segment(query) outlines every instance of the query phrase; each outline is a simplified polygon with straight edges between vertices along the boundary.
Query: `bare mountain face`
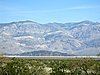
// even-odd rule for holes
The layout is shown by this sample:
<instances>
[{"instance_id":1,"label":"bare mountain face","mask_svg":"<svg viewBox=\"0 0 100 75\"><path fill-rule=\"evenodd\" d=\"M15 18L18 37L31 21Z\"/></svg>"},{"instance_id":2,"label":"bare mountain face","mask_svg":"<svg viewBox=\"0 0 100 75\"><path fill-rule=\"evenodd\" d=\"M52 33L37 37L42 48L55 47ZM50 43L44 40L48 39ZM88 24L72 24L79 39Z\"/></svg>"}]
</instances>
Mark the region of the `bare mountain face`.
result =
<instances>
[{"instance_id":1,"label":"bare mountain face","mask_svg":"<svg viewBox=\"0 0 100 75\"><path fill-rule=\"evenodd\" d=\"M99 53L100 51L100 23L97 22L85 21L80 22L76 23L64 23L66 24L59 23L55 23L41 24L31 21L21 21L17 22L7 23L0 24L0 53L17 54L27 52L38 51L40 52L41 50L46 51L55 51L63 53L71 54L76 55L95 55Z\"/></svg>"}]
</instances>

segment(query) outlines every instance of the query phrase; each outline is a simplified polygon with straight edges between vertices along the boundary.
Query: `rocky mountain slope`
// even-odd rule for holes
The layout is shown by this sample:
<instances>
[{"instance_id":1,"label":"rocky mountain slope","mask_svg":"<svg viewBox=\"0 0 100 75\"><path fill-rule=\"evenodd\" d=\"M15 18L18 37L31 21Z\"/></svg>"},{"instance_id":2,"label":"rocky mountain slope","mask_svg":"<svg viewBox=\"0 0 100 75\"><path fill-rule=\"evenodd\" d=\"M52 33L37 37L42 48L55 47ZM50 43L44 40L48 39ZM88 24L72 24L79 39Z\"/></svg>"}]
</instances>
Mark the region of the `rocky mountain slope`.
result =
<instances>
[{"instance_id":1,"label":"rocky mountain slope","mask_svg":"<svg viewBox=\"0 0 100 75\"><path fill-rule=\"evenodd\" d=\"M95 55L99 53L100 51L100 23L97 22L85 21L73 23L55 23L41 24L36 22L30 21L18 21L20 22L4 23L0 24L0 53L17 54L23 53L26 52L38 51L42 50L51 51L55 51L63 53L78 55Z\"/></svg>"}]
</instances>

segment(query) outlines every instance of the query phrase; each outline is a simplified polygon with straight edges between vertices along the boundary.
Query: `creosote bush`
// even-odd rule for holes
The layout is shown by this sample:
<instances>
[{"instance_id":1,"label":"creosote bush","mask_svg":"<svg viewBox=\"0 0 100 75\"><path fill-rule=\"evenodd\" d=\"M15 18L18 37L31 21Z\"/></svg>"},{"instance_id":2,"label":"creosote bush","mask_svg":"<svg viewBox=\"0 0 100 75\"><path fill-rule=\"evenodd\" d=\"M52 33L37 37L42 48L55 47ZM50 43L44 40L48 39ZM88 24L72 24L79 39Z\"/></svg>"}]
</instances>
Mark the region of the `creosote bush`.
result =
<instances>
[{"instance_id":1,"label":"creosote bush","mask_svg":"<svg viewBox=\"0 0 100 75\"><path fill-rule=\"evenodd\" d=\"M50 60L42 59L44 60L34 59L18 58L12 58L0 57L0 75L100 75L100 61L98 60L87 59L77 60Z\"/></svg>"}]
</instances>

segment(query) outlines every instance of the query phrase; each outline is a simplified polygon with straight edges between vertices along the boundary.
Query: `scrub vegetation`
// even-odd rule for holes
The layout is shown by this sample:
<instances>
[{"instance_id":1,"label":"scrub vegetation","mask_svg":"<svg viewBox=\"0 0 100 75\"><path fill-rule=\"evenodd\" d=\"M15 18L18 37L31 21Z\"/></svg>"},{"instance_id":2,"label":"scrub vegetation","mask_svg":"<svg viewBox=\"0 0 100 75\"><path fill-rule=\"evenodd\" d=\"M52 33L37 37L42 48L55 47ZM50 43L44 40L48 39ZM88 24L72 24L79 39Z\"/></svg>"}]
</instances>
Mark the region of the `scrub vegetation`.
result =
<instances>
[{"instance_id":1,"label":"scrub vegetation","mask_svg":"<svg viewBox=\"0 0 100 75\"><path fill-rule=\"evenodd\" d=\"M98 60L87 59L77 60L76 59L72 60L71 59L69 60L58 60L44 59L40 60L42 59L35 59L19 58L12 58L4 57L0 57L0 75L100 75L100 61Z\"/></svg>"}]
</instances>

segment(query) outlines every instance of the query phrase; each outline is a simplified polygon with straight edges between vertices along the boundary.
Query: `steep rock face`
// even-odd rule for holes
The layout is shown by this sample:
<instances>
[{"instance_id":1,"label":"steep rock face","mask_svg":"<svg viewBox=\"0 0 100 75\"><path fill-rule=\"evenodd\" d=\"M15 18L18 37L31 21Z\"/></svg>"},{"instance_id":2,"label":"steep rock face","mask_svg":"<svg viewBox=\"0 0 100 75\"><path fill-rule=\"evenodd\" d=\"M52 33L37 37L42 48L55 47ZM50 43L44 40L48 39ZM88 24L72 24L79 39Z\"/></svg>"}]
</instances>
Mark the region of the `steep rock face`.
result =
<instances>
[{"instance_id":1,"label":"steep rock face","mask_svg":"<svg viewBox=\"0 0 100 75\"><path fill-rule=\"evenodd\" d=\"M61 52L65 52L69 54L80 55L94 55L98 54L99 51L100 53L100 23L97 22L85 21L80 22L76 23L64 23L66 24L59 23L55 23L41 24L31 21L18 21L20 22L16 22L0 24L0 53L8 53L13 54L26 52L43 50L56 51Z\"/></svg>"}]
</instances>

